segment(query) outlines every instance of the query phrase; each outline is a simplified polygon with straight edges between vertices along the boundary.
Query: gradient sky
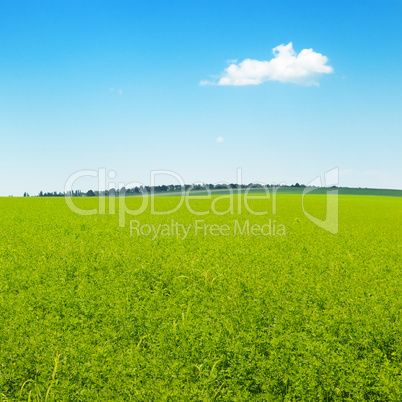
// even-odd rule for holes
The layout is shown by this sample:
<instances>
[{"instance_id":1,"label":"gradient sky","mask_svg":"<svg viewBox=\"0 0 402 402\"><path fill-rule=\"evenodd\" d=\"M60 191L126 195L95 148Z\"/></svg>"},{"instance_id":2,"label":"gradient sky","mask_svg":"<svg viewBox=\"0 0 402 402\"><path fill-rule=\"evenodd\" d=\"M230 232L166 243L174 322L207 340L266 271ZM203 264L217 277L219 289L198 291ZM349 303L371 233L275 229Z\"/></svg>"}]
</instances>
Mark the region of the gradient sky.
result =
<instances>
[{"instance_id":1,"label":"gradient sky","mask_svg":"<svg viewBox=\"0 0 402 402\"><path fill-rule=\"evenodd\" d=\"M21 195L26 191L35 196L41 191L62 191L69 176L78 170L104 168L118 172L115 181L128 182L136 180L148 185L150 171L156 169L172 170L181 175L185 182L236 182L236 168L242 167L244 181L307 183L332 168L340 167L340 186L387 188L402 189L402 0L293 1L118 1L0 0L0 195ZM290 41L296 53L308 48L326 57L334 72L319 75L316 85L268 80L257 85L225 86L199 84L205 81L218 83L226 68L236 59L238 64L245 59L268 61L272 59L272 49ZM81 189L96 188L90 183L82 182Z\"/></svg>"}]
</instances>

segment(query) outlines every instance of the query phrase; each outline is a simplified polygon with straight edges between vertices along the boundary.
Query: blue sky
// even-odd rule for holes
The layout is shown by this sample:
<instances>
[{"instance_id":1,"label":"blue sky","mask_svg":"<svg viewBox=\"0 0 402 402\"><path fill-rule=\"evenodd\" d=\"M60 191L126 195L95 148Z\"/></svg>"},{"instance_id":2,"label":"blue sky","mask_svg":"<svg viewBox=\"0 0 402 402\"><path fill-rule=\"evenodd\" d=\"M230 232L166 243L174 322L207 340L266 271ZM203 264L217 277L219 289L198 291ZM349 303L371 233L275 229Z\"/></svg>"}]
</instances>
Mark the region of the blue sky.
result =
<instances>
[{"instance_id":1,"label":"blue sky","mask_svg":"<svg viewBox=\"0 0 402 402\"><path fill-rule=\"evenodd\" d=\"M242 168L244 181L306 183L334 167L340 168L340 185L347 186L402 189L402 50L402 1L303 1L91 1L3 0L0 4L0 195L21 195L26 191L33 195L41 191L62 191L69 176L78 170L104 168L118 172L115 180L127 183L135 179L149 185L150 170L165 169L177 172L187 182L235 182L237 168ZM273 58L272 49L291 42L296 56L305 48L328 58L324 64L334 71L315 74L313 81L282 82L269 72L255 85L217 85L231 63L244 72L240 64L245 59L267 62ZM82 182L82 189L87 190L91 183ZM205 80L216 85L200 85Z\"/></svg>"}]
</instances>

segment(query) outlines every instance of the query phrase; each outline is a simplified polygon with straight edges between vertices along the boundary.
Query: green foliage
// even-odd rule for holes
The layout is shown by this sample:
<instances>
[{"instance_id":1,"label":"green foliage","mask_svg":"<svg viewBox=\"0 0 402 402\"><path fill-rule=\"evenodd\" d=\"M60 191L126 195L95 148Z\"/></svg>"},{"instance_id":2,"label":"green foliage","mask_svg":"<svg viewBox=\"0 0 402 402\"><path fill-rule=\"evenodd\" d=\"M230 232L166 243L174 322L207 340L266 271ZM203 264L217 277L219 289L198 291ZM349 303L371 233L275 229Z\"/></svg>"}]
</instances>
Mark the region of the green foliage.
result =
<instances>
[{"instance_id":1,"label":"green foliage","mask_svg":"<svg viewBox=\"0 0 402 402\"><path fill-rule=\"evenodd\" d=\"M286 236L195 236L193 231L183 240L177 236L130 236L129 226L119 229L117 215L79 216L70 211L62 198L2 198L0 202L0 392L3 401L183 400L330 401L402 401L402 282L401 267L402 199L390 197L340 196L340 233L332 235L313 225L301 212L300 195L278 195L277 215L255 216L243 211L242 215L202 216L206 223L231 224L237 219L259 224L270 218L286 226ZM169 223L172 219L188 225L198 219L182 208L172 216L156 216L145 213L137 218L143 223ZM326 199L316 194L308 207L320 215ZM98 198L77 198L75 202L88 209L97 207ZM169 208L177 202L174 197L159 197L158 209ZM212 200L200 199L193 203L194 208L206 209ZM266 198L253 201L254 207L263 209ZM133 197L126 201L132 207L141 200Z\"/></svg>"}]
</instances>

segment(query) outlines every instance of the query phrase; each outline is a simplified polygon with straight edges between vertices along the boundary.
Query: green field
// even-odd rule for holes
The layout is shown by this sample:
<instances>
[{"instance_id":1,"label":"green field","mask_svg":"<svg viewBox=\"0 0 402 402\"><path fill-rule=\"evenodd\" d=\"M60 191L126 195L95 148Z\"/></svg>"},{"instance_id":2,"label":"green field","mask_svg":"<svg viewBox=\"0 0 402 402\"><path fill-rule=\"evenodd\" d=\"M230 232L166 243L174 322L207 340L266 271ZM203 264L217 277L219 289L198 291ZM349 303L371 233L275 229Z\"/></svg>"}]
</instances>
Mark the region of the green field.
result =
<instances>
[{"instance_id":1,"label":"green field","mask_svg":"<svg viewBox=\"0 0 402 402\"><path fill-rule=\"evenodd\" d=\"M0 198L0 395L4 401L28 400L87 401L135 400L140 401L207 401L211 400L246 401L402 401L402 198L340 195L339 200L339 234L333 235L313 224L302 214L300 194L278 194L276 215L256 216L244 210L235 214L194 216L184 206L171 215L154 215L148 210L136 217L126 216L126 227L119 227L119 214L81 216L69 211L63 198ZM324 218L326 199L322 194L306 197L306 208L312 214ZM168 233L175 224L194 225L195 220L201 220L202 230L196 233L191 225L186 237L179 231ZM166 210L178 204L177 197L159 197L155 200L158 211ZM243 227L271 224L271 235L235 231ZM193 210L208 211L215 198L191 200ZM98 207L98 198L80 198L73 201L86 209ZM263 211L271 201L262 196L250 202L254 210ZM157 235L135 232L139 224L142 228L163 226L165 232ZM208 225L227 225L227 232L216 235ZM131 197L125 201L133 208L142 202L142 197ZM222 213L232 201L224 199L215 204ZM236 208L243 198L233 197ZM286 233L274 232L282 225Z\"/></svg>"}]
</instances>

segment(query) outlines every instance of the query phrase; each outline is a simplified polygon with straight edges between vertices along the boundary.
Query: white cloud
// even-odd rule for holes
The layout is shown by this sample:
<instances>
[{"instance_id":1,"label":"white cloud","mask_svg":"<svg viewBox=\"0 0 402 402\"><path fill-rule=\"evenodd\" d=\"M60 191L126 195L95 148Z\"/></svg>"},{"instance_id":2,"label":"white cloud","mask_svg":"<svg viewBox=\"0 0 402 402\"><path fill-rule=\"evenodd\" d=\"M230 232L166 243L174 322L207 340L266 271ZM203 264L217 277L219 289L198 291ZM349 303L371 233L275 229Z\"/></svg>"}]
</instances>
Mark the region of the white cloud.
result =
<instances>
[{"instance_id":1,"label":"white cloud","mask_svg":"<svg viewBox=\"0 0 402 402\"><path fill-rule=\"evenodd\" d=\"M317 79L323 74L328 74L333 72L333 68L327 64L328 58L322 54L314 52L313 49L304 49L298 54L294 51L292 41L287 45L279 45L273 49L273 53L274 57L268 61L263 61L247 59L239 63L233 63L225 69L217 83L202 80L199 85L206 85L210 84L223 86L232 85L236 86L249 85L258 85L266 81L278 81L283 83L287 82L304 85L318 85Z\"/></svg>"},{"instance_id":2,"label":"white cloud","mask_svg":"<svg viewBox=\"0 0 402 402\"><path fill-rule=\"evenodd\" d=\"M218 138L217 136L216 142L219 143L223 143L224 141L224 137L220 136Z\"/></svg>"},{"instance_id":3,"label":"white cloud","mask_svg":"<svg viewBox=\"0 0 402 402\"><path fill-rule=\"evenodd\" d=\"M108 89L112 92L116 92L115 91L120 95L124 94L122 93L124 92L120 89L116 90L114 88L110 88Z\"/></svg>"}]
</instances>

